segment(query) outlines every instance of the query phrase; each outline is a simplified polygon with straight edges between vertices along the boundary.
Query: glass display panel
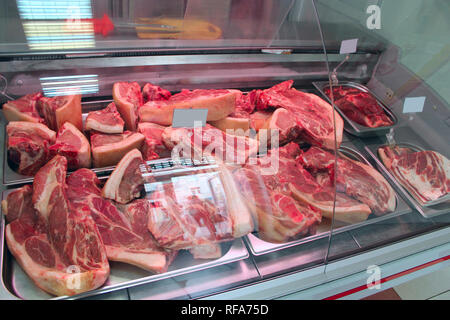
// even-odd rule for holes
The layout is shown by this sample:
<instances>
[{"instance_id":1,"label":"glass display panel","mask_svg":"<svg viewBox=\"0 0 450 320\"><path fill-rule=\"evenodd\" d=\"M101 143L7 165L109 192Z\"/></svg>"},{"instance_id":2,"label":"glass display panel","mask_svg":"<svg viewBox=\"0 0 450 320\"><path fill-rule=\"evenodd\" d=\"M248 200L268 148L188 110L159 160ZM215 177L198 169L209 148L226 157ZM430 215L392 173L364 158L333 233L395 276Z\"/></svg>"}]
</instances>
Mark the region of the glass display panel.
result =
<instances>
[{"instance_id":1,"label":"glass display panel","mask_svg":"<svg viewBox=\"0 0 450 320\"><path fill-rule=\"evenodd\" d=\"M325 99L334 105L344 123L344 129L352 148L367 160L365 165L340 156L333 170L338 195L344 194L367 206L367 216L361 216L362 209L355 211L352 216L361 218L359 228L350 231L362 250L422 232L427 232L435 219L439 219L439 226L445 225L450 211L449 192L450 153L449 134L449 90L441 85L448 80L449 59L446 53L449 42L444 26L450 13L449 6L442 2L410 1L315 1L319 12L327 52L340 50L342 62L330 62L330 81L314 83ZM346 69L347 60L356 53L367 50L368 39L377 39L381 45L375 48L380 51L380 58L369 81L363 82L348 76ZM334 213L333 235L339 233L343 228L337 201ZM344 43L351 40L356 40L356 48L346 51ZM382 237L376 235L374 230L383 230ZM334 24L339 25L336 30L329 27ZM433 21L426 18L433 15Z\"/></svg>"}]
</instances>

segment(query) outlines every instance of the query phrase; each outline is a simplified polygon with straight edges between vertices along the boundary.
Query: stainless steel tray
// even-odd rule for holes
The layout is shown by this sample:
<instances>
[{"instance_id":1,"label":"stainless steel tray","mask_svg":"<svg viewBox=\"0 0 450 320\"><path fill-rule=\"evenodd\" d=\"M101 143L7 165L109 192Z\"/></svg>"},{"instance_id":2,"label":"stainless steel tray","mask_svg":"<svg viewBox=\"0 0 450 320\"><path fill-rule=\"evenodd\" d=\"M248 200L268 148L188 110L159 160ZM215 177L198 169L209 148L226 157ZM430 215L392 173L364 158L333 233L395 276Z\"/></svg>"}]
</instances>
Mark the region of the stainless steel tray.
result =
<instances>
[{"instance_id":1,"label":"stainless steel tray","mask_svg":"<svg viewBox=\"0 0 450 320\"><path fill-rule=\"evenodd\" d=\"M386 168L381 160L378 155L378 149L381 147L386 146L386 144L370 144L365 146L365 148L368 153L374 161L377 167L383 175L393 182L393 185L397 192L401 194L423 217L428 218L434 217L443 214L450 212L450 202L446 202L430 206L421 203L408 191L402 185L392 173ZM397 143L397 145L407 147L412 149L416 151L423 151L426 149L414 143L407 141L402 141L401 143Z\"/></svg>"},{"instance_id":2,"label":"stainless steel tray","mask_svg":"<svg viewBox=\"0 0 450 320\"><path fill-rule=\"evenodd\" d=\"M258 256L274 252L323 238L330 236L331 226L331 221L327 219L323 219L321 224L319 224L316 234L292 241L284 243L271 243L258 238L258 234L256 232L246 236L245 239L252 254ZM398 216L412 212L412 210L404 200L396 194L396 208L393 212L380 216L370 215L366 221L349 225L336 221L335 220L333 234L337 234L375 223ZM352 142L343 142L339 150L341 154L352 159L358 160L365 164L372 166L370 162L361 154Z\"/></svg>"},{"instance_id":3,"label":"stainless steel tray","mask_svg":"<svg viewBox=\"0 0 450 320\"><path fill-rule=\"evenodd\" d=\"M127 288L185 274L210 268L242 260L248 258L249 254L241 238L226 242L220 243L223 254L222 258L208 260L194 259L190 253L186 250L181 250L166 272L161 274L152 274L146 271L128 264L116 262L110 262L110 274L109 278L103 286L98 289L73 296L54 297L39 289L25 273L7 249L5 237L4 238L5 220L4 216L2 213L0 229L1 234L0 241L0 261L1 265L0 274L1 283L0 292L0 299L10 298L23 299L77 299ZM15 189L10 189L2 192L2 201L10 193Z\"/></svg>"},{"instance_id":4,"label":"stainless steel tray","mask_svg":"<svg viewBox=\"0 0 450 320\"><path fill-rule=\"evenodd\" d=\"M375 128L370 128L359 124L355 122L346 116L344 112L335 103L336 109L339 113L345 120L344 129L349 133L356 136L361 137L369 137L381 135L388 133L390 129L396 126L398 122L397 118L393 111L383 103L382 103L380 98L378 97L365 86L361 84L353 82L343 81L336 84L339 86L345 86L355 88L361 91L366 92L372 95L377 101L379 105L385 112L389 118L393 121L394 125ZM320 82L313 82L313 84L326 100L331 104L331 99L325 94L324 90L329 86L329 82L325 81Z\"/></svg>"},{"instance_id":5,"label":"stainless steel tray","mask_svg":"<svg viewBox=\"0 0 450 320\"><path fill-rule=\"evenodd\" d=\"M3 162L3 184L6 186L19 185L33 182L35 176L30 176L22 175L13 170L10 165L8 160L7 143L6 124L4 130L4 148L3 153L4 157ZM84 103L82 105L83 111L93 111L91 110L102 108L113 100L103 100L105 101L100 101ZM100 175L111 173L115 166L109 166L111 167L95 168L90 168L90 169ZM87 112L82 114L83 126L88 113Z\"/></svg>"}]
</instances>

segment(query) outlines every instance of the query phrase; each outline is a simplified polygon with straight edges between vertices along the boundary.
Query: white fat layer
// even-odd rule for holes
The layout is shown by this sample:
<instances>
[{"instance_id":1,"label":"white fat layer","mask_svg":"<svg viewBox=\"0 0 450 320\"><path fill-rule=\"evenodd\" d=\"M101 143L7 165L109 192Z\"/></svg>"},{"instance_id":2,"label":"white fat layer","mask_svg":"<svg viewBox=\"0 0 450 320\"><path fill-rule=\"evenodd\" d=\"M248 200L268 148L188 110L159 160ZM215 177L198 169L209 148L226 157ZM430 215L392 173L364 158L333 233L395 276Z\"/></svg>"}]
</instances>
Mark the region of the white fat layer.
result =
<instances>
[{"instance_id":1,"label":"white fat layer","mask_svg":"<svg viewBox=\"0 0 450 320\"><path fill-rule=\"evenodd\" d=\"M129 164L133 159L138 158L142 159L141 153L137 149L133 149L125 155L114 170L110 177L108 179L102 191L102 195L106 198L112 199L116 199L117 194L120 183L127 168Z\"/></svg>"},{"instance_id":2,"label":"white fat layer","mask_svg":"<svg viewBox=\"0 0 450 320\"><path fill-rule=\"evenodd\" d=\"M156 251L152 252L144 252L140 253L128 251L126 247L120 247L106 246L106 250L108 259L110 260L128 263L149 270L155 270L159 271L165 268L167 260L165 255L161 252Z\"/></svg>"},{"instance_id":3,"label":"white fat layer","mask_svg":"<svg viewBox=\"0 0 450 320\"><path fill-rule=\"evenodd\" d=\"M43 190L40 196L34 205L35 209L42 214L43 217L47 220L48 220L49 212L50 212L49 203L50 198L54 190L59 184L56 177L55 170L51 170L46 176L46 180L44 184L46 186Z\"/></svg>"}]
</instances>

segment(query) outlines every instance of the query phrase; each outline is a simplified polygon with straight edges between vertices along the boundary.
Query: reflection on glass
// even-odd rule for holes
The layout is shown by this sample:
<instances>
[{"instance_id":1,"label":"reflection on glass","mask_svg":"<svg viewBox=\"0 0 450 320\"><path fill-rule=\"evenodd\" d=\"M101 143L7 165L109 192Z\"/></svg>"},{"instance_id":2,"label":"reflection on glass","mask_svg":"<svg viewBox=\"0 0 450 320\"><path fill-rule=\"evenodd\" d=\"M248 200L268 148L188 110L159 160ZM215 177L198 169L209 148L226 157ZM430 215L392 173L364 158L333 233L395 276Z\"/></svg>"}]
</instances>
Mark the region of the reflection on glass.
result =
<instances>
[{"instance_id":1,"label":"reflection on glass","mask_svg":"<svg viewBox=\"0 0 450 320\"><path fill-rule=\"evenodd\" d=\"M40 78L41 85L45 96L49 97L56 96L68 95L81 94L96 94L99 90L98 79L98 75L75 75L71 76L67 76L47 77Z\"/></svg>"},{"instance_id":2,"label":"reflection on glass","mask_svg":"<svg viewBox=\"0 0 450 320\"><path fill-rule=\"evenodd\" d=\"M17 0L17 4L27 42L31 50L70 49L87 48L91 48L95 46L94 32L92 22L85 19L92 19L92 13L91 4L89 0L68 1L61 0L51 1L45 0L41 1Z\"/></svg>"}]
</instances>

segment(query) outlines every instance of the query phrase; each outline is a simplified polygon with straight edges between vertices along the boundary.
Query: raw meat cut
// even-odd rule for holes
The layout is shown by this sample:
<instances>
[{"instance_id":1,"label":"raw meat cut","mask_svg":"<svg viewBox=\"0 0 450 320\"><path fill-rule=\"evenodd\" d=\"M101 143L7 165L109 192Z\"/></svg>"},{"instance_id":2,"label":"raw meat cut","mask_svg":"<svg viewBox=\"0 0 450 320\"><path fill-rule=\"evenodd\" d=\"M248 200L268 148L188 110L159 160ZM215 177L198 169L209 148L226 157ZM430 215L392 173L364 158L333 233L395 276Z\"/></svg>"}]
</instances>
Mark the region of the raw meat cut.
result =
<instances>
[{"instance_id":1,"label":"raw meat cut","mask_svg":"<svg viewBox=\"0 0 450 320\"><path fill-rule=\"evenodd\" d=\"M15 166L17 166L18 173L30 176L35 174L50 158L50 146L56 141L56 133L43 124L23 121L13 121L8 123L6 130L8 139L7 137L8 160Z\"/></svg>"},{"instance_id":2,"label":"raw meat cut","mask_svg":"<svg viewBox=\"0 0 450 320\"><path fill-rule=\"evenodd\" d=\"M143 102L145 103L149 101L155 101L168 100L171 96L171 95L170 91L164 89L156 85L150 84L152 83L149 83L145 84L142 91L143 95Z\"/></svg>"},{"instance_id":3,"label":"raw meat cut","mask_svg":"<svg viewBox=\"0 0 450 320\"><path fill-rule=\"evenodd\" d=\"M198 89L193 91L185 90L172 96L168 100L156 101L150 101L139 108L139 119L143 122L151 122L167 126L172 124L172 120L174 109L208 109L207 121L215 121L224 118L235 111L236 97L236 93L228 90L212 90Z\"/></svg>"},{"instance_id":4,"label":"raw meat cut","mask_svg":"<svg viewBox=\"0 0 450 320\"><path fill-rule=\"evenodd\" d=\"M38 225L38 217L35 213L33 206L32 199L32 185L26 185L13 191L8 194L6 199L2 200L2 211L6 218L6 222L10 223L16 220L20 220L22 224L32 227Z\"/></svg>"},{"instance_id":5,"label":"raw meat cut","mask_svg":"<svg viewBox=\"0 0 450 320\"><path fill-rule=\"evenodd\" d=\"M7 121L28 121L33 122L44 123L44 119L39 115L37 108L37 104L38 100L43 96L39 91L38 93L29 94L22 97L16 100L9 101L3 105L3 112Z\"/></svg>"},{"instance_id":6,"label":"raw meat cut","mask_svg":"<svg viewBox=\"0 0 450 320\"><path fill-rule=\"evenodd\" d=\"M195 255L201 250L198 246L210 245L221 241L225 241L244 236L253 230L253 221L233 181L230 173L222 165L215 170L201 170L199 174L178 176L166 181L155 181L147 187L153 191L149 196L151 204L148 223L148 228L160 246L173 249L189 249L194 248L193 254Z\"/></svg>"},{"instance_id":7,"label":"raw meat cut","mask_svg":"<svg viewBox=\"0 0 450 320\"><path fill-rule=\"evenodd\" d=\"M294 82L293 80L288 80L277 84L267 89L263 90L258 89L255 93L255 106L257 110L263 110L261 111L267 110L273 107L274 107L270 102L270 96L266 95L270 93L283 92L287 91L291 89Z\"/></svg>"},{"instance_id":8,"label":"raw meat cut","mask_svg":"<svg viewBox=\"0 0 450 320\"><path fill-rule=\"evenodd\" d=\"M70 207L65 194L66 159L60 156L56 156L36 174L33 188L26 186L11 193L2 204L5 213L9 222L6 228L6 237L8 248L24 270L37 286L45 291L55 295L72 295L95 289L102 285L109 275L109 267L104 247L95 224L87 211Z\"/></svg>"},{"instance_id":9,"label":"raw meat cut","mask_svg":"<svg viewBox=\"0 0 450 320\"><path fill-rule=\"evenodd\" d=\"M222 119L215 121L210 121L209 123L223 131L230 130L238 130L235 132L229 132L230 134L234 134L241 135L239 129L241 129L245 132L250 129L260 130L253 126L253 116L257 117L259 113L254 113L255 109L256 95L257 90L254 90L248 93L244 93L239 90L233 90L229 90L229 91L236 94L236 104L234 112L228 116Z\"/></svg>"},{"instance_id":10,"label":"raw meat cut","mask_svg":"<svg viewBox=\"0 0 450 320\"><path fill-rule=\"evenodd\" d=\"M75 170L81 168L89 168L91 165L91 150L90 145L86 137L72 124L66 121L60 128L57 135L56 142L50 148L50 152L52 156L58 154L66 157L68 164L68 170Z\"/></svg>"},{"instance_id":11,"label":"raw meat cut","mask_svg":"<svg viewBox=\"0 0 450 320\"><path fill-rule=\"evenodd\" d=\"M330 149L335 149L335 139L334 120L336 131L336 144L338 148L342 140L343 126L343 121L339 114L333 110L333 107L315 94L307 93L291 88L293 81L291 80L279 84L271 88L262 91L258 94L256 105L258 110L266 110L270 108L283 108L290 112L299 127L302 131L300 136L307 142L316 145Z\"/></svg>"},{"instance_id":12,"label":"raw meat cut","mask_svg":"<svg viewBox=\"0 0 450 320\"><path fill-rule=\"evenodd\" d=\"M164 143L172 152L172 156L179 156L183 157L201 159L202 156L213 156L222 161L228 163L244 163L251 156L255 155L258 151L259 145L257 140L245 136L231 135L224 132L208 124L204 127L200 127L192 129L167 127L164 131L162 135Z\"/></svg>"},{"instance_id":13,"label":"raw meat cut","mask_svg":"<svg viewBox=\"0 0 450 320\"><path fill-rule=\"evenodd\" d=\"M281 242L301 236L314 233L315 225L321 221L321 216L332 219L334 199L334 188L330 186L322 186L316 182L313 176L294 160L302 152L296 143L290 143L285 146L277 149L271 149L267 156L260 157L256 164L247 164L233 173L246 197L251 210L259 219L262 226L259 230L261 237L270 242ZM336 200L335 219L348 223L353 223L366 220L371 212L369 207L342 194L336 194ZM281 208L284 204L286 211Z\"/></svg>"},{"instance_id":14,"label":"raw meat cut","mask_svg":"<svg viewBox=\"0 0 450 320\"><path fill-rule=\"evenodd\" d=\"M240 135L243 130L245 132L251 128L251 124L250 119L251 115L255 108L255 102L256 98L255 94L256 90L250 91L252 92L246 94L238 90L228 90L236 95L235 111L228 116L222 119L208 122L215 127L223 131L232 130L234 131L229 131L230 134L235 134ZM241 129L242 131L238 130Z\"/></svg>"},{"instance_id":15,"label":"raw meat cut","mask_svg":"<svg viewBox=\"0 0 450 320\"><path fill-rule=\"evenodd\" d=\"M373 128L393 125L392 120L387 115L383 109L372 95L367 92L360 91L359 89L349 87L339 86L333 88L333 94L335 103L344 114L350 119L361 125ZM331 96L329 87L324 90L326 95Z\"/></svg>"},{"instance_id":16,"label":"raw meat cut","mask_svg":"<svg viewBox=\"0 0 450 320\"><path fill-rule=\"evenodd\" d=\"M257 132L266 125L267 120L273 116L273 112L263 111L257 111L252 113L242 112L239 113L235 112L229 116L223 119L216 121L212 121L208 123L219 129L226 132L227 129L233 130L237 130L236 134L240 132L245 132L250 129L252 129ZM240 128L243 131L239 131Z\"/></svg>"},{"instance_id":17,"label":"raw meat cut","mask_svg":"<svg viewBox=\"0 0 450 320\"><path fill-rule=\"evenodd\" d=\"M102 191L102 196L106 198L111 199L123 204L127 203L136 198L139 198L142 190L144 186L144 182L140 168L140 165L143 164L143 160L142 155L139 150L133 149L122 158L105 184Z\"/></svg>"},{"instance_id":18,"label":"raw meat cut","mask_svg":"<svg viewBox=\"0 0 450 320\"><path fill-rule=\"evenodd\" d=\"M144 141L144 135L136 132L125 131L123 134L111 134L95 133L91 135L91 143L93 162L93 166L98 168L103 167L116 165L123 157L127 153L134 148L140 149Z\"/></svg>"},{"instance_id":19,"label":"raw meat cut","mask_svg":"<svg viewBox=\"0 0 450 320\"><path fill-rule=\"evenodd\" d=\"M81 95L65 95L67 96L45 97L41 97L38 101L37 108L40 115L44 118L46 123L50 129L57 131L66 121L71 123L81 131L83 130L82 123Z\"/></svg>"},{"instance_id":20,"label":"raw meat cut","mask_svg":"<svg viewBox=\"0 0 450 320\"><path fill-rule=\"evenodd\" d=\"M234 113L231 115L241 113L241 114L245 113L250 114L254 112L256 107L256 103L258 96L258 90L252 90L251 92L245 93L240 92L240 94L237 94L236 103L236 109Z\"/></svg>"},{"instance_id":21,"label":"raw meat cut","mask_svg":"<svg viewBox=\"0 0 450 320\"><path fill-rule=\"evenodd\" d=\"M265 136L269 139L276 129L278 133L278 142L280 146L294 140L300 135L302 130L297 124L293 115L287 109L279 108L273 112L273 113L259 129L258 132L258 136L262 138L262 133L261 129L267 130ZM270 139L267 140L268 145L270 145Z\"/></svg>"},{"instance_id":22,"label":"raw meat cut","mask_svg":"<svg viewBox=\"0 0 450 320\"><path fill-rule=\"evenodd\" d=\"M266 241L278 243L287 241L294 238L315 233L314 226L321 221L321 215L319 210L310 205L295 201L292 197L277 191L276 180L274 185L267 180L258 171L243 167L234 172L234 177L242 193L247 200L247 204L254 217L257 222L257 229L260 238Z\"/></svg>"},{"instance_id":23,"label":"raw meat cut","mask_svg":"<svg viewBox=\"0 0 450 320\"><path fill-rule=\"evenodd\" d=\"M134 265L149 271L158 273L167 271L168 266L175 256L177 252L165 250L159 247L151 235L147 228L147 224L149 208L149 204L147 200L141 199L134 201L123 208L116 207L112 201L105 199L101 196L100 182L95 173L88 169L80 169L71 174L67 179L68 189L68 197L72 205L76 207L80 207L87 206L98 228L106 249L108 260L122 262Z\"/></svg>"},{"instance_id":24,"label":"raw meat cut","mask_svg":"<svg viewBox=\"0 0 450 320\"><path fill-rule=\"evenodd\" d=\"M297 169L299 173L296 177L297 179L290 184L290 190L294 199L308 203L321 210L323 217L333 219L333 207L335 204L334 219L345 223L352 224L367 220L372 211L369 206L340 192L336 192L336 202L334 202L334 183L330 178L329 173L312 175L299 164L297 162Z\"/></svg>"},{"instance_id":25,"label":"raw meat cut","mask_svg":"<svg viewBox=\"0 0 450 320\"><path fill-rule=\"evenodd\" d=\"M315 227L321 220L321 212L316 208L308 204L294 200L290 190L289 183L295 180L296 168L294 158L300 151L296 144L290 144L284 147L270 150L268 154L259 158L255 164L248 163L243 167L235 171L233 174L237 184L247 200L246 202L258 223L257 231L261 239L272 242L283 242L309 234L315 234ZM271 162L273 159L276 163Z\"/></svg>"},{"instance_id":26,"label":"raw meat cut","mask_svg":"<svg viewBox=\"0 0 450 320\"><path fill-rule=\"evenodd\" d=\"M145 136L144 142L142 147L142 151L143 157L145 161L161 158L170 157L171 153L163 143L162 134L166 127L156 124L148 122L143 122L138 124L138 131Z\"/></svg>"},{"instance_id":27,"label":"raw meat cut","mask_svg":"<svg viewBox=\"0 0 450 320\"><path fill-rule=\"evenodd\" d=\"M143 104L143 98L139 84L136 82L118 82L113 84L113 98L115 103L122 118L125 122L125 128L130 131L136 131L138 120L138 110Z\"/></svg>"},{"instance_id":28,"label":"raw meat cut","mask_svg":"<svg viewBox=\"0 0 450 320\"><path fill-rule=\"evenodd\" d=\"M267 121L273 116L273 112L263 111L257 111L253 113L252 112L249 116L250 122L250 127L257 131L266 126Z\"/></svg>"},{"instance_id":29,"label":"raw meat cut","mask_svg":"<svg viewBox=\"0 0 450 320\"><path fill-rule=\"evenodd\" d=\"M104 109L96 111L89 112L85 124L85 130L94 130L99 132L111 134L116 133L122 133L124 128L124 122L119 113L114 103L112 102Z\"/></svg>"},{"instance_id":30,"label":"raw meat cut","mask_svg":"<svg viewBox=\"0 0 450 320\"><path fill-rule=\"evenodd\" d=\"M387 146L378 149L379 156L388 170L397 178L401 185L407 189L420 203L436 200L443 196L447 195L450 191L450 162L446 157L439 153L434 151L414 151L408 148L395 146L394 148Z\"/></svg>"},{"instance_id":31,"label":"raw meat cut","mask_svg":"<svg viewBox=\"0 0 450 320\"><path fill-rule=\"evenodd\" d=\"M329 173L333 180L336 173L337 190L366 204L370 207L374 214L379 215L394 211L396 206L396 198L393 189L380 173L368 165L362 163L348 158L339 157L337 164L337 172L335 172L334 167L335 158L333 154L317 147L312 147L306 152L305 152L298 157L298 161L309 170L316 172L325 171Z\"/></svg>"}]
</instances>

